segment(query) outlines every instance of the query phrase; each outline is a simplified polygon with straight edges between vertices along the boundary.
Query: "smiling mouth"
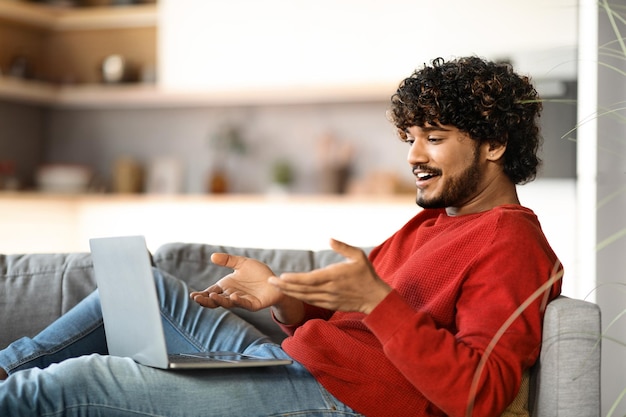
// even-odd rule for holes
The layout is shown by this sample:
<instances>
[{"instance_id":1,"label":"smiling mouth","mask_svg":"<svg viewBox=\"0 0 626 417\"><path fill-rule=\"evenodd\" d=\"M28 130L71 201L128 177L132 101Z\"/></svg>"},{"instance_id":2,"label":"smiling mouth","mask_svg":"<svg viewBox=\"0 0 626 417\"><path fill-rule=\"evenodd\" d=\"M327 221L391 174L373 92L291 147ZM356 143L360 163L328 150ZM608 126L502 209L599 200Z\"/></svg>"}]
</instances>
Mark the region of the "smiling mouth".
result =
<instances>
[{"instance_id":1,"label":"smiling mouth","mask_svg":"<svg viewBox=\"0 0 626 417\"><path fill-rule=\"evenodd\" d=\"M414 165L412 172L416 179L416 184L419 188L422 185L426 185L429 181L437 177L441 176L442 172L438 169L426 166L427 165Z\"/></svg>"},{"instance_id":2,"label":"smiling mouth","mask_svg":"<svg viewBox=\"0 0 626 417\"><path fill-rule=\"evenodd\" d=\"M438 174L433 173L421 172L416 174L416 178L420 181L425 181L430 179L436 176L438 176Z\"/></svg>"},{"instance_id":3,"label":"smiling mouth","mask_svg":"<svg viewBox=\"0 0 626 417\"><path fill-rule=\"evenodd\" d=\"M416 183L423 183L441 175L441 173L439 170L426 167L418 167L420 166L414 168L413 173L416 178Z\"/></svg>"}]
</instances>

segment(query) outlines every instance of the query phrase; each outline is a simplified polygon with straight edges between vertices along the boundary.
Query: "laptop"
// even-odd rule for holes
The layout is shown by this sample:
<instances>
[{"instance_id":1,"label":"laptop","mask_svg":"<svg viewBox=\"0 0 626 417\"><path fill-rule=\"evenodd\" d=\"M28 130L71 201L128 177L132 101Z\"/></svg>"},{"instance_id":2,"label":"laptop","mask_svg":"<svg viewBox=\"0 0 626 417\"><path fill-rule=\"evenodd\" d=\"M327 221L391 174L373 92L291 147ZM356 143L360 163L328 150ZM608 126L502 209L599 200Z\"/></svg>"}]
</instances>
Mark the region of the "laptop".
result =
<instances>
[{"instance_id":1,"label":"laptop","mask_svg":"<svg viewBox=\"0 0 626 417\"><path fill-rule=\"evenodd\" d=\"M101 302L104 326L109 354L115 356L128 357L143 365L164 369L194 369L255 367L285 365L293 362L289 360L270 358L261 358L234 352L182 352L168 354L160 313L149 253L143 236L93 238L89 241L96 280Z\"/></svg>"}]
</instances>

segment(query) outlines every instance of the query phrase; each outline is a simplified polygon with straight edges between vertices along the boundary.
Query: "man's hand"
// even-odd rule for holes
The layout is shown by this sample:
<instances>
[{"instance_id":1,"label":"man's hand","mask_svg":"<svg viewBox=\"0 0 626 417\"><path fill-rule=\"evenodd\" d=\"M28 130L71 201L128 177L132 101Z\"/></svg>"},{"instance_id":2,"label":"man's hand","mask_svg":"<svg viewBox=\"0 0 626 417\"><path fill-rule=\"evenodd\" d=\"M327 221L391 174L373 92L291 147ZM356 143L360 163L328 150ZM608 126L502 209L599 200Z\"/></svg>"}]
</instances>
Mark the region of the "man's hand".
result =
<instances>
[{"instance_id":1,"label":"man's hand","mask_svg":"<svg viewBox=\"0 0 626 417\"><path fill-rule=\"evenodd\" d=\"M202 291L190 293L190 297L199 304L205 307L214 308L221 306L226 308L239 307L252 311L256 311L276 304L282 301L285 296L275 286L268 284L268 278L274 275L270 268L265 264L254 259L222 253L213 253L210 260L215 264L233 269L233 272L221 279L213 285Z\"/></svg>"},{"instance_id":2,"label":"man's hand","mask_svg":"<svg viewBox=\"0 0 626 417\"><path fill-rule=\"evenodd\" d=\"M331 246L333 250L346 258L345 262L333 264L326 267L309 272L301 273L284 273L279 277L270 277L268 281L284 294L312 305L332 310L347 311L358 311L368 314L391 292L391 288L379 278L364 252L360 249L332 239Z\"/></svg>"}]
</instances>

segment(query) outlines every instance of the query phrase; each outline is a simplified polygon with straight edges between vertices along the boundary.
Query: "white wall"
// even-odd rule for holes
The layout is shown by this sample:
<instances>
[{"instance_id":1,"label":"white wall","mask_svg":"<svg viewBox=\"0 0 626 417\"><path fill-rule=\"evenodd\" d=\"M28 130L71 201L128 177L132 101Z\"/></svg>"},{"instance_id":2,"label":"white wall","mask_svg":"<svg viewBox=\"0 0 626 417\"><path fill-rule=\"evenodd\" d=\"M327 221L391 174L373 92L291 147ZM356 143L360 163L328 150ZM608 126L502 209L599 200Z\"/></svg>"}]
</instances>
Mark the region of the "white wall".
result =
<instances>
[{"instance_id":1,"label":"white wall","mask_svg":"<svg viewBox=\"0 0 626 417\"><path fill-rule=\"evenodd\" d=\"M437 1L415 0L319 0L314 2L301 0L240 0L218 1L194 0L160 0L161 20L159 24L159 59L160 83L165 87L215 90L252 87L382 83L394 85L418 66L438 56L447 57L474 54L491 58L512 58L522 72L533 73L536 77L574 75L576 71L575 52L577 37L577 0L455 0Z\"/></svg>"}]
</instances>

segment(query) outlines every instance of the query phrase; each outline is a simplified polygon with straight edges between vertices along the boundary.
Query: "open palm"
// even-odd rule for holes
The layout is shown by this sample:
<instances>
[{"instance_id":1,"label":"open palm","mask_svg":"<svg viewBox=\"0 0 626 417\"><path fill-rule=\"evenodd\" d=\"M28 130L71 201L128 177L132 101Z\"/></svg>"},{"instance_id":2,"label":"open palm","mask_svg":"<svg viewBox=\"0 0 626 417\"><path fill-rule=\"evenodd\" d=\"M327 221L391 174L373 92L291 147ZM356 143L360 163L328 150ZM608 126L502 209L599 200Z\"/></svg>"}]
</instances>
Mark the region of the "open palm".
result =
<instances>
[{"instance_id":1,"label":"open palm","mask_svg":"<svg viewBox=\"0 0 626 417\"><path fill-rule=\"evenodd\" d=\"M203 291L193 292L190 295L192 299L202 306L210 308L223 307L227 308L240 307L252 311L256 311L275 304L284 296L275 286L268 284L268 278L274 275L272 271L266 264L254 259L222 253L214 253L211 257L212 263L233 269L233 272L227 275Z\"/></svg>"}]
</instances>

